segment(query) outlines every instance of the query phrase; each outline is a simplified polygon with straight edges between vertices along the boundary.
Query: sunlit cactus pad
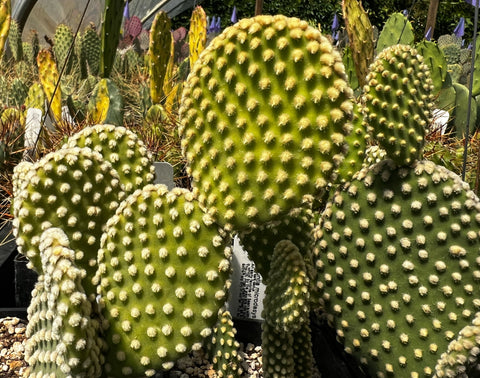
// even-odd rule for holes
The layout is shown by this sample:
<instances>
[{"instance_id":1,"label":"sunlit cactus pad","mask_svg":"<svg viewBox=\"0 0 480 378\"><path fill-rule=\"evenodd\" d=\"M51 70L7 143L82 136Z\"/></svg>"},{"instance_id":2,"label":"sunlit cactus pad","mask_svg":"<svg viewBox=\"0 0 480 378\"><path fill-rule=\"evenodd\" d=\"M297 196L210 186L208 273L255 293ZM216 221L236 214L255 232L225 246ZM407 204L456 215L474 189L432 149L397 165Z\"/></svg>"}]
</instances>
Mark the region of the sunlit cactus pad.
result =
<instances>
[{"instance_id":1,"label":"sunlit cactus pad","mask_svg":"<svg viewBox=\"0 0 480 378\"><path fill-rule=\"evenodd\" d=\"M317 264L319 271L318 284L323 294L327 311L334 314L337 332L346 349L368 365L369 372L375 376L416 377L430 377L434 375L437 361L462 329L469 324L480 307L480 258L479 253L480 201L459 177L442 167L427 161L416 162L411 168L399 168L389 159L362 170L344 190L336 193L324 213L321 227L318 231Z\"/></svg>"},{"instance_id":2,"label":"sunlit cactus pad","mask_svg":"<svg viewBox=\"0 0 480 378\"><path fill-rule=\"evenodd\" d=\"M109 325L105 338L110 347L105 368L108 377L153 375L156 370L169 369L175 360L193 349L198 349L204 339L209 336L216 322L218 311L225 302L229 283L231 249L229 239L212 221L211 217L201 211L192 192L178 188L169 191L165 185L147 185L144 189L136 191L121 204L116 215L109 220L99 254L99 271L95 280L100 284L99 292L104 309L103 313Z\"/></svg>"},{"instance_id":3,"label":"sunlit cactus pad","mask_svg":"<svg viewBox=\"0 0 480 378\"><path fill-rule=\"evenodd\" d=\"M40 237L40 249L44 274L40 274L32 294L32 300L28 310L27 342L25 348L25 358L29 365L28 372L25 376L34 377L97 377L101 375L104 359L103 352L106 348L101 336L99 319L93 315L92 306L81 284L87 272L75 265L75 251L69 248L69 239L61 229L53 227L46 230Z\"/></svg>"},{"instance_id":4,"label":"sunlit cactus pad","mask_svg":"<svg viewBox=\"0 0 480 378\"><path fill-rule=\"evenodd\" d=\"M182 99L180 133L183 137L182 146L195 187L199 192L199 201L226 227L240 229L272 219L298 205L308 196L320 193L334 178L336 169L342 161L347 150L345 138L352 130L351 120L353 116L352 91L348 86L342 60L328 39L304 21L280 16L260 16L240 21L215 38L197 60L187 80Z\"/></svg>"},{"instance_id":5,"label":"sunlit cactus pad","mask_svg":"<svg viewBox=\"0 0 480 378\"><path fill-rule=\"evenodd\" d=\"M433 85L427 65L423 63L423 57L417 54L417 50L408 45L394 45L380 52L370 69L362 100L364 105L365 119L369 127L369 131L387 153L388 157L400 165L408 165L414 161L422 158L424 138L431 116L430 111L433 104L432 90Z\"/></svg>"},{"instance_id":6,"label":"sunlit cactus pad","mask_svg":"<svg viewBox=\"0 0 480 378\"><path fill-rule=\"evenodd\" d=\"M42 266L39 248L40 234L49 227L57 227L62 228L70 241L70 246L75 252L76 264L80 267L91 270L89 274L90 279L94 272L101 235L107 221L114 213L124 195L120 185L119 176L110 163L104 160L100 154L88 148L64 148L46 155L34 164L22 163L15 168L14 185L15 199L13 204L14 222L14 231L20 252L27 256L34 269L41 273ZM85 289L92 293L91 287Z\"/></svg>"},{"instance_id":7,"label":"sunlit cactus pad","mask_svg":"<svg viewBox=\"0 0 480 378\"><path fill-rule=\"evenodd\" d=\"M119 175L123 188L127 194L131 193L135 190L142 187L147 184L153 183L154 175L153 159L144 144L135 133L121 126L108 125L98 125L87 127L70 137L68 141L64 147L89 147L102 155L104 159L110 162Z\"/></svg>"}]
</instances>

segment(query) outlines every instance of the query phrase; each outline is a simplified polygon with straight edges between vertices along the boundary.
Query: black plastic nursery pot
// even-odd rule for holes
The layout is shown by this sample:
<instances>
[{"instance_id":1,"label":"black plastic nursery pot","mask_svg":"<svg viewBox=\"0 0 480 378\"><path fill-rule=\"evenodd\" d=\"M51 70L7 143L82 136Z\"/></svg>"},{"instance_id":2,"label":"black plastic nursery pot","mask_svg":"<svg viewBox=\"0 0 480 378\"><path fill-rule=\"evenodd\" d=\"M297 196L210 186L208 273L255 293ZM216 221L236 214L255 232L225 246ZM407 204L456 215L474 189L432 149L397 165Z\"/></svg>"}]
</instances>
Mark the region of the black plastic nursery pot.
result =
<instances>
[{"instance_id":1,"label":"black plastic nursery pot","mask_svg":"<svg viewBox=\"0 0 480 378\"><path fill-rule=\"evenodd\" d=\"M31 299L31 293L37 279L37 273L27 268L27 259L18 253L17 246L11 231L12 229L11 223L7 222L3 222L0 227L0 286L2 289L0 296L0 318L13 316L26 319L27 315L27 308Z\"/></svg>"}]
</instances>

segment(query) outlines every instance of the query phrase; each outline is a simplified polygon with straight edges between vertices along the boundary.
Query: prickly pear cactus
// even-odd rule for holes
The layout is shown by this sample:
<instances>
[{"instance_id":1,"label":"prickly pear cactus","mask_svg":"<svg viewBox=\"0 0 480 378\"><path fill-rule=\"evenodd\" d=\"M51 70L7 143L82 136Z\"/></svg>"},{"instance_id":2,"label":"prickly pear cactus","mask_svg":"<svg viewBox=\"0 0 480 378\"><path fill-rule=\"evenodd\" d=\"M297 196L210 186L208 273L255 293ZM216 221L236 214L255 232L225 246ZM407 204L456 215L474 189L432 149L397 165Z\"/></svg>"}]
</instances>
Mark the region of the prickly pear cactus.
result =
<instances>
[{"instance_id":1,"label":"prickly pear cactus","mask_svg":"<svg viewBox=\"0 0 480 378\"><path fill-rule=\"evenodd\" d=\"M106 0L102 19L101 36L101 49L99 75L103 78L108 78L112 70L115 58L117 48L120 37L122 18L123 20L123 11L126 0Z\"/></svg>"},{"instance_id":2,"label":"prickly pear cactus","mask_svg":"<svg viewBox=\"0 0 480 378\"><path fill-rule=\"evenodd\" d=\"M101 50L101 41L94 24L90 23L85 29L82 35L80 43L81 59L85 61L88 74L93 75L97 75L99 71Z\"/></svg>"},{"instance_id":3,"label":"prickly pear cactus","mask_svg":"<svg viewBox=\"0 0 480 378\"><path fill-rule=\"evenodd\" d=\"M110 162L119 175L121 185L126 194L130 194L137 189L154 182L154 175L153 158L136 134L122 126L106 125L94 125L96 126L87 127L72 136L62 148L83 147L88 147L95 151L100 153L106 161Z\"/></svg>"},{"instance_id":4,"label":"prickly pear cactus","mask_svg":"<svg viewBox=\"0 0 480 378\"><path fill-rule=\"evenodd\" d=\"M156 14L150 33L149 56L150 93L153 104L159 104L164 95L163 88L165 76L169 60L172 41L171 22L166 12L162 11Z\"/></svg>"},{"instance_id":5,"label":"prickly pear cactus","mask_svg":"<svg viewBox=\"0 0 480 378\"><path fill-rule=\"evenodd\" d=\"M64 71L66 74L70 73L72 69L73 55L73 49L72 45L74 41L74 36L72 30L69 26L64 24L59 24L56 29L54 36L54 44L53 49L57 64L58 67L65 67Z\"/></svg>"},{"instance_id":6,"label":"prickly pear cactus","mask_svg":"<svg viewBox=\"0 0 480 378\"><path fill-rule=\"evenodd\" d=\"M95 294L95 290L89 282L95 273L96 258L102 232L108 219L112 216L124 194L120 186L118 174L109 162L105 161L99 153L87 148L64 148L48 154L34 164L23 163L15 168L14 185L15 200L13 205L14 223L14 232L20 252L27 256L31 267L41 274L43 271L40 250L40 236L45 229L52 227L62 228L70 241L70 246L75 252L75 264L88 272L87 277L82 283L87 294Z\"/></svg>"},{"instance_id":7,"label":"prickly pear cactus","mask_svg":"<svg viewBox=\"0 0 480 378\"><path fill-rule=\"evenodd\" d=\"M379 53L386 48L395 45L399 44L408 45L413 45L414 41L414 34L413 27L409 20L401 13L393 13L387 20L380 34L376 45L376 49L377 53Z\"/></svg>"},{"instance_id":8,"label":"prickly pear cactus","mask_svg":"<svg viewBox=\"0 0 480 378\"><path fill-rule=\"evenodd\" d=\"M327 38L303 21L283 16L260 16L243 20L229 28L213 40L193 67L183 91L180 134L183 138L182 148L188 162L188 171L191 175L201 203L226 227L240 229L275 218L315 194L320 194L335 177L335 171L342 162L346 149L345 139L352 129L351 121L353 114L352 91L349 87L340 55L335 51Z\"/></svg>"},{"instance_id":9,"label":"prickly pear cactus","mask_svg":"<svg viewBox=\"0 0 480 378\"><path fill-rule=\"evenodd\" d=\"M17 63L23 59L22 43L22 39L21 30L19 25L17 21L12 19L10 22L8 36L8 43L14 59Z\"/></svg>"},{"instance_id":10,"label":"prickly pear cactus","mask_svg":"<svg viewBox=\"0 0 480 378\"><path fill-rule=\"evenodd\" d=\"M207 19L206 14L201 6L198 6L193 10L190 22L189 39L189 57L190 67L192 67L198 58L201 52L205 49L207 41Z\"/></svg>"},{"instance_id":11,"label":"prickly pear cactus","mask_svg":"<svg viewBox=\"0 0 480 378\"><path fill-rule=\"evenodd\" d=\"M344 341L347 350L357 356L360 361L367 361L370 374L392 375L400 377L414 375L433 376L437 360L462 329L471 322L480 305L480 290L476 283L480 276L479 254L480 202L459 177L442 167L426 161L418 161L411 167L398 167L389 159L361 171L345 189L336 193L325 211L321 229L319 233L318 252L319 283L328 310L336 315L337 334Z\"/></svg>"},{"instance_id":12,"label":"prickly pear cactus","mask_svg":"<svg viewBox=\"0 0 480 378\"><path fill-rule=\"evenodd\" d=\"M178 188L169 191L164 185L148 185L130 196L121 204L115 216L109 220L99 253L99 268L96 280L100 285L101 304L104 308L103 313L109 325L105 338L110 347L106 360L105 370L108 377L154 375L156 370L170 369L176 359L191 350L200 348L203 340L210 336L217 319L218 310L222 307L226 299L229 282L231 249L228 236L221 231L210 216L201 211L192 192Z\"/></svg>"},{"instance_id":13,"label":"prickly pear cactus","mask_svg":"<svg viewBox=\"0 0 480 378\"><path fill-rule=\"evenodd\" d=\"M39 73L39 77L50 108L50 112L53 120L60 121L62 116L62 98L60 86L56 86L59 80L59 72L52 53L50 50L44 49L37 54L37 62Z\"/></svg>"},{"instance_id":14,"label":"prickly pear cactus","mask_svg":"<svg viewBox=\"0 0 480 378\"><path fill-rule=\"evenodd\" d=\"M381 52L371 66L364 92L362 102L369 133L374 135L379 144L398 165L407 165L422 157L425 133L430 120L433 98L431 94L433 87L428 68L423 62L423 58L419 55L415 49L407 45L396 45L387 48ZM406 101L400 101L403 97Z\"/></svg>"},{"instance_id":15,"label":"prickly pear cactus","mask_svg":"<svg viewBox=\"0 0 480 378\"><path fill-rule=\"evenodd\" d=\"M0 58L3 54L5 45L9 33L11 21L11 0L1 0L0 3Z\"/></svg>"},{"instance_id":16,"label":"prickly pear cactus","mask_svg":"<svg viewBox=\"0 0 480 378\"><path fill-rule=\"evenodd\" d=\"M123 125L123 98L118 88L112 80L104 78L100 80L94 88L87 107L89 122L95 124L112 124L120 126Z\"/></svg>"},{"instance_id":17,"label":"prickly pear cactus","mask_svg":"<svg viewBox=\"0 0 480 378\"><path fill-rule=\"evenodd\" d=\"M25 350L25 356L29 366L26 376L45 377L49 376L62 377L99 377L102 372L102 366L104 362L103 351L106 346L100 336L100 321L93 315L92 306L81 284L85 277L85 270L78 268L75 264L76 252L70 248L68 237L60 228L49 228L41 234L39 242L43 273L39 277L32 294L32 300L28 310L27 340Z\"/></svg>"},{"instance_id":18,"label":"prickly pear cactus","mask_svg":"<svg viewBox=\"0 0 480 378\"><path fill-rule=\"evenodd\" d=\"M28 90L27 96L25 100L25 105L26 109L31 108L36 108L42 110L43 114L45 111L45 102L46 100L42 85L38 82L34 82Z\"/></svg>"}]
</instances>

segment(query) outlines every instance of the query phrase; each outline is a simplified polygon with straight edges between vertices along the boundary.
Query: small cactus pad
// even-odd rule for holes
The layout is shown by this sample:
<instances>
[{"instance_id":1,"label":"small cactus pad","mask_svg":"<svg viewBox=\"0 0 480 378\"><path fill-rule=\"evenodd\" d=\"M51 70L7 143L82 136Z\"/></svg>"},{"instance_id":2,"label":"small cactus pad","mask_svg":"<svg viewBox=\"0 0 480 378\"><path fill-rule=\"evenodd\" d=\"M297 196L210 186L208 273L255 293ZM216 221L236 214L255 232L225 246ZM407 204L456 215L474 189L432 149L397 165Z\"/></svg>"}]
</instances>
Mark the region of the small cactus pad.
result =
<instances>
[{"instance_id":1,"label":"small cactus pad","mask_svg":"<svg viewBox=\"0 0 480 378\"><path fill-rule=\"evenodd\" d=\"M32 294L32 300L28 309L27 341L25 351L25 356L30 368L26 376L37 377L100 377L104 360L102 352L105 347L103 340L99 337L100 329L100 322L92 314L92 307L81 283L85 276L85 270L75 267L76 252L69 248L69 239L61 229L52 227L46 230L40 237L40 249L44 274L40 275Z\"/></svg>"},{"instance_id":2,"label":"small cactus pad","mask_svg":"<svg viewBox=\"0 0 480 378\"><path fill-rule=\"evenodd\" d=\"M262 277L265 282L271 270L270 265L274 249L277 243L281 240L289 240L298 247L309 268L312 264L312 258L311 253L313 241L313 230L318 220L318 214L309 209L301 208L295 208L286 216L281 219L263 224L238 234L242 246L247 252L250 258L255 264L255 269Z\"/></svg>"},{"instance_id":3,"label":"small cactus pad","mask_svg":"<svg viewBox=\"0 0 480 378\"><path fill-rule=\"evenodd\" d=\"M151 155L147 150L144 144L136 134L122 126L106 125L95 125L84 129L70 138L64 147L88 147L101 154L105 160L109 161L114 169L118 172L121 184L125 192L129 194L141 187L153 182L154 174L153 160Z\"/></svg>"},{"instance_id":4,"label":"small cactus pad","mask_svg":"<svg viewBox=\"0 0 480 378\"><path fill-rule=\"evenodd\" d=\"M93 276L101 235L107 221L114 213L124 195L121 189L118 174L106 160L105 162L100 154L89 149L76 147L62 149L48 154L34 164L26 163L19 164L15 169L14 180L14 189L15 197L13 202L14 230L20 252L26 255L34 269L41 273L42 265L39 250L39 238L43 231L51 227L62 228L70 241L70 247L76 251L76 266L93 270L89 272L89 279ZM84 287L90 293L95 291L85 282Z\"/></svg>"},{"instance_id":5,"label":"small cactus pad","mask_svg":"<svg viewBox=\"0 0 480 378\"><path fill-rule=\"evenodd\" d=\"M194 185L199 192L199 201L228 229L241 229L270 220L298 205L308 196L321 193L334 178L336 169L342 161L347 150L345 138L352 130L351 120L353 116L352 91L348 85L344 67L339 53L334 50L329 40L316 29L297 19L280 16L260 16L243 20L227 29L213 40L200 56L188 77L182 100L180 134L183 138L182 147Z\"/></svg>"},{"instance_id":6,"label":"small cactus pad","mask_svg":"<svg viewBox=\"0 0 480 378\"><path fill-rule=\"evenodd\" d=\"M240 346L239 342L235 340L236 331L231 314L228 310L221 309L218 318L218 322L214 329L214 333L211 341L209 354L212 354L211 359L218 378L235 378L241 376L243 372L241 365L242 361L242 356L238 353Z\"/></svg>"},{"instance_id":7,"label":"small cactus pad","mask_svg":"<svg viewBox=\"0 0 480 378\"><path fill-rule=\"evenodd\" d=\"M361 170L350 184L333 195L322 216L322 222L317 234L316 263L318 270L318 286L323 293L326 309L336 317L337 334L345 344L345 348L363 362L368 363L368 370L373 376L416 377L433 377L438 359L465 326L469 325L480 306L480 259L479 255L480 201L458 176L444 168L427 161L418 161L410 167L397 167L392 160L386 160Z\"/></svg>"},{"instance_id":8,"label":"small cactus pad","mask_svg":"<svg viewBox=\"0 0 480 378\"><path fill-rule=\"evenodd\" d=\"M305 262L297 246L288 240L282 240L274 247L270 273L266 282L266 289L264 303L264 311L265 321L270 323L279 332L292 333L298 331L309 318L311 285Z\"/></svg>"},{"instance_id":9,"label":"small cactus pad","mask_svg":"<svg viewBox=\"0 0 480 378\"><path fill-rule=\"evenodd\" d=\"M408 165L414 161L422 158L425 133L430 121L430 112L433 102L432 94L433 85L427 65L423 63L423 59L413 47L406 45L396 45L387 48L380 53L370 68L362 99L369 133L375 136L382 148L386 151L389 158L393 160L399 165Z\"/></svg>"},{"instance_id":10,"label":"small cactus pad","mask_svg":"<svg viewBox=\"0 0 480 378\"><path fill-rule=\"evenodd\" d=\"M460 331L458 337L449 344L447 352L443 353L438 361L436 368L436 377L460 378L477 377L479 372L478 359L480 348L480 313L477 313L471 324L468 325Z\"/></svg>"},{"instance_id":11,"label":"small cactus pad","mask_svg":"<svg viewBox=\"0 0 480 378\"><path fill-rule=\"evenodd\" d=\"M148 185L136 191L120 204L116 215L109 220L99 254L99 268L95 281L99 283L99 290L104 315L109 324L105 338L110 347L107 357L106 374L110 377L152 375L158 370L171 368L175 360L190 351L200 348L202 341L211 335L212 327L216 324L218 312L225 302L229 285L231 251L229 238L212 221L211 217L201 211L192 192L177 187L170 191L163 185Z\"/></svg>"}]
</instances>

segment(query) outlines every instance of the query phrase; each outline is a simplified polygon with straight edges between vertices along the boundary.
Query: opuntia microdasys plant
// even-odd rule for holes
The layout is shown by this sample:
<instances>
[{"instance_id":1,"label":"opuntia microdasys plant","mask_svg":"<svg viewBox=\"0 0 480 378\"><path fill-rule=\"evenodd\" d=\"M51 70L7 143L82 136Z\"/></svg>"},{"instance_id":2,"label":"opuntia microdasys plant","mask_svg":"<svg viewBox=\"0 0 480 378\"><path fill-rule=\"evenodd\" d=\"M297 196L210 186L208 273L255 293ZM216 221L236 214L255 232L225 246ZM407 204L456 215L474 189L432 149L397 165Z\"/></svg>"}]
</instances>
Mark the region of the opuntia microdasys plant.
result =
<instances>
[{"instance_id":1,"label":"opuntia microdasys plant","mask_svg":"<svg viewBox=\"0 0 480 378\"><path fill-rule=\"evenodd\" d=\"M263 323L264 377L311 377L313 366L309 312L321 306L334 317L333 324L345 346L370 373L380 376L451 376L468 368L473 354L469 346L480 301L478 287L479 200L460 179L446 169L422 160L423 133L429 122L431 80L419 54L410 47L396 45L378 56L371 68L360 106L357 110L341 58L320 31L297 19L280 16L260 16L240 21L215 38L194 63L182 94L181 117L182 146L193 180L193 191L136 182L127 198L120 172L128 163L113 166L119 154L105 154L106 149L68 146L34 164L21 164L16 171L15 231L27 254L44 277L38 283L30 314L28 359L32 362L32 374L76 374L79 345L87 345L102 356L94 360L86 349L87 368L110 377L148 375L173 367L175 359L209 341L228 295L231 252L230 235L239 234L267 284ZM363 127L381 135L385 159L346 178L339 177L353 167L349 151L361 160L358 144L365 145ZM106 223L84 217L85 233L96 230L86 241L89 247L75 245L78 233L67 226L79 218L69 214L83 193L63 195L85 187L94 189L86 205L87 216L107 215ZM56 344L73 331L71 339L76 341L79 323L92 330L78 343L61 345L73 359L61 369L49 358L52 345L39 343L37 333L48 328ZM29 217L40 209L35 203L46 198L52 216L68 220L64 223L46 219L37 227ZM74 313L63 295L48 296L48 290L58 294L59 285L67 285L86 307ZM52 303L42 304L47 298L59 302L59 311L45 321L43 311L51 314ZM56 271L58 265L76 270L68 280ZM91 250L93 257L85 267L83 248ZM103 144L101 136L84 145ZM113 201L98 200L114 192ZM91 177L84 170L102 170ZM56 208L58 197L67 202ZM255 241L262 240L257 252ZM64 174L68 182L57 179ZM74 321L86 317L84 324Z\"/></svg>"}]
</instances>

